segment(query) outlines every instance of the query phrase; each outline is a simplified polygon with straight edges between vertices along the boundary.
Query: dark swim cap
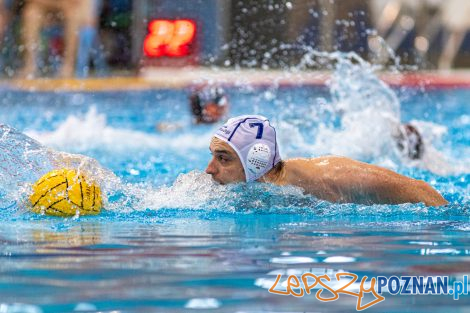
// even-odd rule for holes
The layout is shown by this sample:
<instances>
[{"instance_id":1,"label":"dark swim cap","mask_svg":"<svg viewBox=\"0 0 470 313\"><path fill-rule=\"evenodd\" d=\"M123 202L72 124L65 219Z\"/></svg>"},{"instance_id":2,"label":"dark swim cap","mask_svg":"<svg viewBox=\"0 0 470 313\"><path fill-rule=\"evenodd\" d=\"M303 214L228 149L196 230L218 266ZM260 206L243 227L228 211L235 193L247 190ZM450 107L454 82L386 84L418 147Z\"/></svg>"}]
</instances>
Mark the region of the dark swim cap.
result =
<instances>
[{"instance_id":1,"label":"dark swim cap","mask_svg":"<svg viewBox=\"0 0 470 313\"><path fill-rule=\"evenodd\" d=\"M218 121L225 113L228 107L228 100L222 88L218 87L209 87L200 89L193 92L190 97L190 102L192 113L198 123L213 123Z\"/></svg>"},{"instance_id":2,"label":"dark swim cap","mask_svg":"<svg viewBox=\"0 0 470 313\"><path fill-rule=\"evenodd\" d=\"M400 151L405 154L409 158L414 160L421 159L423 155L424 151L424 143L421 135L415 127L410 124L404 124L399 126L399 130L400 132L397 138L397 145Z\"/></svg>"}]
</instances>

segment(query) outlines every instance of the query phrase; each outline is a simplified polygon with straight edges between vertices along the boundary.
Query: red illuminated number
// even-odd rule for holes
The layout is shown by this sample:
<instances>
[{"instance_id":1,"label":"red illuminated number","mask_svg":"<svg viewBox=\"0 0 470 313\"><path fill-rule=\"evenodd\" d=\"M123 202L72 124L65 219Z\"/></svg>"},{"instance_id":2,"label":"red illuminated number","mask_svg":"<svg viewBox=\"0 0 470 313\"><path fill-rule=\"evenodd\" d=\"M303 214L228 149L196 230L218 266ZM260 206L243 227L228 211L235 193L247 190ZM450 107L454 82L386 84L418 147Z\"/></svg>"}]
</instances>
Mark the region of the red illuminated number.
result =
<instances>
[{"instance_id":1,"label":"red illuminated number","mask_svg":"<svg viewBox=\"0 0 470 313\"><path fill-rule=\"evenodd\" d=\"M167 47L167 54L171 56L178 56L187 55L189 52L189 45L192 41L195 35L195 25L192 21L184 20L179 20L174 22L174 27L172 39Z\"/></svg>"},{"instance_id":2,"label":"red illuminated number","mask_svg":"<svg viewBox=\"0 0 470 313\"><path fill-rule=\"evenodd\" d=\"M154 20L149 25L149 33L144 41L144 51L146 55L152 57L171 56L175 56L175 57L188 55L190 53L189 48L189 44L191 44L195 36L196 30L196 26L194 22L190 20L178 20L174 21L166 20Z\"/></svg>"},{"instance_id":3,"label":"red illuminated number","mask_svg":"<svg viewBox=\"0 0 470 313\"><path fill-rule=\"evenodd\" d=\"M172 36L174 27L172 21L164 20L153 20L149 25L149 34L146 38L144 42L144 52L149 56L159 57L165 55L165 48L167 44L171 41Z\"/></svg>"}]
</instances>

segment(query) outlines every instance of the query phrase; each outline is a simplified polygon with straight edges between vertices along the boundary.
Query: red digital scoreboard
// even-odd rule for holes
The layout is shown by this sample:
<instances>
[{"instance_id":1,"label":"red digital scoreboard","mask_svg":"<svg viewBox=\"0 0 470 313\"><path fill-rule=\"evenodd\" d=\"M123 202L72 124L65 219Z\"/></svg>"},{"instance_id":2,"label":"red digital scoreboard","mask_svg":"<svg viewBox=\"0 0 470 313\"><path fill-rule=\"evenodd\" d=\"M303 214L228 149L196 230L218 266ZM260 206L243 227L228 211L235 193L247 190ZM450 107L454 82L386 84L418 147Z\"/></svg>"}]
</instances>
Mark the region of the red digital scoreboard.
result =
<instances>
[{"instance_id":1,"label":"red digital scoreboard","mask_svg":"<svg viewBox=\"0 0 470 313\"><path fill-rule=\"evenodd\" d=\"M228 50L223 48L229 41L230 19L230 1L205 0L201 1L175 0L137 0L132 3L140 3L136 7L133 26L132 48L133 58L142 70L151 68L168 67L173 68L205 66L211 64L220 64L227 59ZM140 5L141 1L145 5Z\"/></svg>"},{"instance_id":2,"label":"red digital scoreboard","mask_svg":"<svg viewBox=\"0 0 470 313\"><path fill-rule=\"evenodd\" d=\"M193 20L185 19L170 20L164 19L154 19L148 25L148 33L144 40L143 47L145 56L149 58L179 58L191 56L194 52L195 41L197 29L196 24Z\"/></svg>"}]
</instances>

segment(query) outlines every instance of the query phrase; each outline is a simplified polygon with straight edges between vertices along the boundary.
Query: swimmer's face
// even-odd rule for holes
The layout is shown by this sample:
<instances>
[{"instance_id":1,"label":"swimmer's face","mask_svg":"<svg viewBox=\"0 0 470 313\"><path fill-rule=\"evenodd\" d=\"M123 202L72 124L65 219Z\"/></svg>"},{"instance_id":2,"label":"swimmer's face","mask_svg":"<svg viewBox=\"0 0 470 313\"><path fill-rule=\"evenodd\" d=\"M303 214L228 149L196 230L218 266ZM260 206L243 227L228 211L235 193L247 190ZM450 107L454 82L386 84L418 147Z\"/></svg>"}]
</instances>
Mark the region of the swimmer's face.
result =
<instances>
[{"instance_id":1,"label":"swimmer's face","mask_svg":"<svg viewBox=\"0 0 470 313\"><path fill-rule=\"evenodd\" d=\"M216 104L214 103L210 103L205 106L203 110L204 120L211 123L214 123L219 121L223 114L223 113L222 109Z\"/></svg>"},{"instance_id":2,"label":"swimmer's face","mask_svg":"<svg viewBox=\"0 0 470 313\"><path fill-rule=\"evenodd\" d=\"M243 166L237 154L228 144L217 138L213 137L209 148L212 154L212 158L206 169L206 173L210 174L215 181L222 184L241 182L245 181L245 175Z\"/></svg>"}]
</instances>

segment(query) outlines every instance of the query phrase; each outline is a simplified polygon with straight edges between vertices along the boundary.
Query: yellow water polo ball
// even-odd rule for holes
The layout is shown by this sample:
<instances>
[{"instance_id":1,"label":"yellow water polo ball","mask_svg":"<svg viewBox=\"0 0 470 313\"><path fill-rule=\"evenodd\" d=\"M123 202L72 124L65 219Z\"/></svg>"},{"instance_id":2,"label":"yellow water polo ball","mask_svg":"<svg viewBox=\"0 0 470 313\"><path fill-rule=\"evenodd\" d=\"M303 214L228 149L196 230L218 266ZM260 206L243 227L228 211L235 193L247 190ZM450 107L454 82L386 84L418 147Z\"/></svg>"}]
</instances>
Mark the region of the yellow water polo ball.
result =
<instances>
[{"instance_id":1,"label":"yellow water polo ball","mask_svg":"<svg viewBox=\"0 0 470 313\"><path fill-rule=\"evenodd\" d=\"M94 183L86 179L85 176L72 169L57 169L49 172L36 181L32 187L33 191L29 198L31 205L32 211L36 213L57 216L73 216L79 213L79 215L94 215L99 214L102 206L102 200L100 187Z\"/></svg>"}]
</instances>

